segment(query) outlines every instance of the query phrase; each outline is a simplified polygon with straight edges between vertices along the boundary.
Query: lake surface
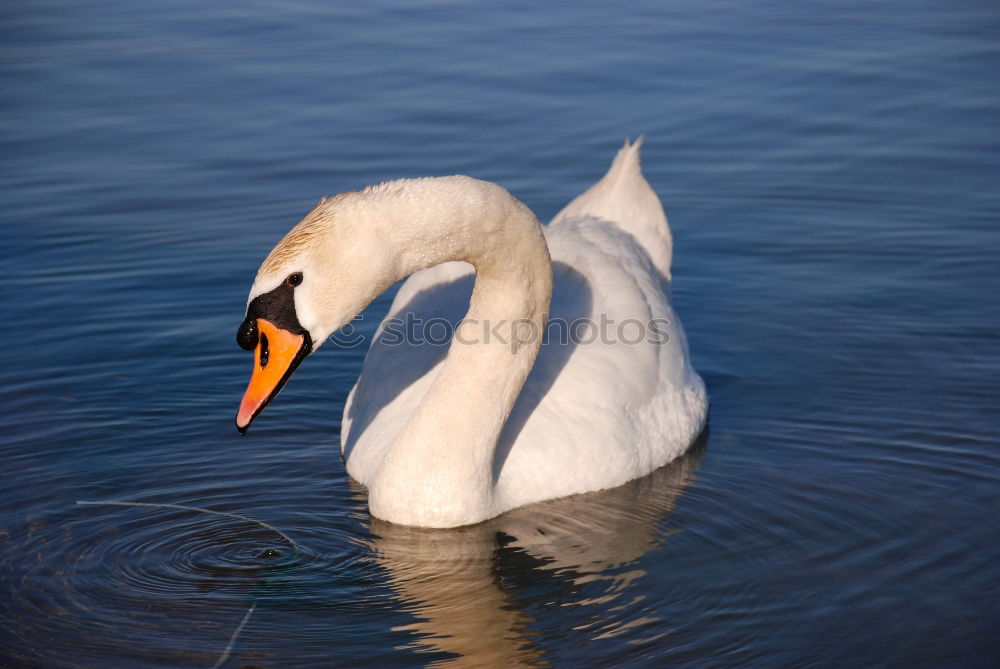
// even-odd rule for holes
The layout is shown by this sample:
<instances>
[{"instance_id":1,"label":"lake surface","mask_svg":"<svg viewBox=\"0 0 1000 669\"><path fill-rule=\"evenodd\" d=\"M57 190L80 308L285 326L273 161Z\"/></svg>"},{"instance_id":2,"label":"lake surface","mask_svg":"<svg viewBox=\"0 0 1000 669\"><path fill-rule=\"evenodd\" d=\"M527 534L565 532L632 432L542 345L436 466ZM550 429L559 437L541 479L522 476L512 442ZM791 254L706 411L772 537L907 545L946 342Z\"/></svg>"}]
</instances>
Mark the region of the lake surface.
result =
<instances>
[{"instance_id":1,"label":"lake surface","mask_svg":"<svg viewBox=\"0 0 1000 669\"><path fill-rule=\"evenodd\" d=\"M5 5L0 44L4 346L0 346L0 548L0 667L400 667L453 662L470 666L887 667L993 667L1000 661L1000 334L1000 13L993 2L765 2L511 3L490 7L454 2L211 2L37 1ZM390 178L461 173L500 182L546 220L601 175L624 138L643 134L645 174L663 199L675 235L674 302L711 395L710 428L687 456L653 475L615 490L528 508L461 531L420 531L371 520L362 488L348 480L338 451L341 413L365 349L328 345L309 359L245 438L232 425L251 362L234 340L254 273L266 252L320 197ZM369 336L391 296L373 304L357 327ZM114 500L166 506L79 505Z\"/></svg>"}]
</instances>

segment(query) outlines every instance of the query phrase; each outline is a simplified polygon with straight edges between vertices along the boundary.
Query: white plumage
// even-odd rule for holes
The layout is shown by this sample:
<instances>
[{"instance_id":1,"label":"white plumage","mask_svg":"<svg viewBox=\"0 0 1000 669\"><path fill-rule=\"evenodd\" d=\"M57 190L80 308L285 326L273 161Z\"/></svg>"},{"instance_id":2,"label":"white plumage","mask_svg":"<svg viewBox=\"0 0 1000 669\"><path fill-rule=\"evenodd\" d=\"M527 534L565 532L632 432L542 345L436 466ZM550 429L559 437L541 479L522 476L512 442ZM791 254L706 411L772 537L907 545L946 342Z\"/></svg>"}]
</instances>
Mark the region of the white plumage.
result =
<instances>
[{"instance_id":1,"label":"white plumage","mask_svg":"<svg viewBox=\"0 0 1000 669\"><path fill-rule=\"evenodd\" d=\"M704 384L691 365L683 329L669 302L672 239L660 202L638 167L640 142L624 144L605 176L561 211L543 232L552 263L551 306L544 309L544 252L499 248L521 244L510 240L520 226L538 225L528 211L499 188L480 192L483 183L456 177L442 186L463 209L454 222L461 230L435 232L433 249L408 248L403 260L393 258L382 283L435 261L462 258L417 271L402 285L367 356L361 376L346 404L341 445L349 474L369 488L372 513L392 522L443 527L477 522L524 504L618 485L649 473L683 453L703 428L708 408ZM445 322L455 325L469 310L474 264L482 275L471 317L539 322L537 310L548 311L547 339L532 366L530 351L500 353L496 341L483 343L489 328L466 324L466 344L441 345ZM385 184L376 195L402 200L397 204L373 203L372 210L386 215L387 207L412 207L412 216L387 216L396 222L382 231L389 246L399 226L438 226L440 204L422 206L425 199L436 195L434 179ZM411 332L436 341L401 341L408 315ZM296 297L304 323L321 318ZM520 392L509 387L531 369ZM399 233L401 245L421 237ZM482 222L468 219L470 212L482 213ZM494 330L513 339L517 330ZM333 319L345 322L353 315L345 312ZM575 323L575 338L564 334ZM325 331L343 323L323 323Z\"/></svg>"}]
</instances>

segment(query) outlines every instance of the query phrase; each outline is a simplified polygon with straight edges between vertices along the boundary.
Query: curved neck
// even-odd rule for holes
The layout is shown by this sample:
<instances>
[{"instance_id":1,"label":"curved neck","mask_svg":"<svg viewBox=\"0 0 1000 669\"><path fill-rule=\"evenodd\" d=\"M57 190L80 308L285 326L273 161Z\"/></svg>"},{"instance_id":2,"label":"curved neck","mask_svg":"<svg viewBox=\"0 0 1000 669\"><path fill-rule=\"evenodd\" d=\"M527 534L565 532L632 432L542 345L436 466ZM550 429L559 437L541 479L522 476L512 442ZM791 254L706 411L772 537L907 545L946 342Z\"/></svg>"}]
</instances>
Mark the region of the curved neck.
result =
<instances>
[{"instance_id":1,"label":"curved neck","mask_svg":"<svg viewBox=\"0 0 1000 669\"><path fill-rule=\"evenodd\" d=\"M532 211L498 186L460 176L383 185L377 208L379 233L398 251L396 280L426 267L453 260L467 261L477 270L469 311L457 330L436 379L391 446L369 488L369 504L373 515L403 524L445 527L474 523L493 515L493 457L497 440L532 367L540 347L551 296L551 262L542 231Z\"/></svg>"}]
</instances>

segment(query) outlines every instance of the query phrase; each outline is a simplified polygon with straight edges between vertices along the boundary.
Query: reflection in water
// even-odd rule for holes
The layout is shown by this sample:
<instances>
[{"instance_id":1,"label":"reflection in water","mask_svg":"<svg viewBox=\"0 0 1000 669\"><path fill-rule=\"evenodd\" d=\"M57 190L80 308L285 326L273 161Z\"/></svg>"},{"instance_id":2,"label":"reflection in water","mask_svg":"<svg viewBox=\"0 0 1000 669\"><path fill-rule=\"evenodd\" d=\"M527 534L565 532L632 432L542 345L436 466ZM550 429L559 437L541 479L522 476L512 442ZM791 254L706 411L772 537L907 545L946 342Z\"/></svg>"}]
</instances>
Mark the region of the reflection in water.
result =
<instances>
[{"instance_id":1,"label":"reflection in water","mask_svg":"<svg viewBox=\"0 0 1000 669\"><path fill-rule=\"evenodd\" d=\"M404 628L420 637L413 648L427 652L444 652L455 657L445 663L460 666L546 666L541 650L532 643L530 627L534 620L517 605L515 592L504 582L504 564L513 561L534 561L533 570L541 577L550 573L578 588L561 602L562 606L600 604L594 612L625 616L628 604L640 598L630 589L645 572L628 566L659 545L672 533L665 529L666 518L693 477L704 452L707 430L687 454L650 475L616 488L523 507L475 526L446 530L406 527L372 519L372 546L404 608L418 619ZM651 620L597 620L589 627L599 636L615 635L616 628L625 629ZM593 585L584 597L580 585L606 582L599 596L593 597Z\"/></svg>"}]
</instances>

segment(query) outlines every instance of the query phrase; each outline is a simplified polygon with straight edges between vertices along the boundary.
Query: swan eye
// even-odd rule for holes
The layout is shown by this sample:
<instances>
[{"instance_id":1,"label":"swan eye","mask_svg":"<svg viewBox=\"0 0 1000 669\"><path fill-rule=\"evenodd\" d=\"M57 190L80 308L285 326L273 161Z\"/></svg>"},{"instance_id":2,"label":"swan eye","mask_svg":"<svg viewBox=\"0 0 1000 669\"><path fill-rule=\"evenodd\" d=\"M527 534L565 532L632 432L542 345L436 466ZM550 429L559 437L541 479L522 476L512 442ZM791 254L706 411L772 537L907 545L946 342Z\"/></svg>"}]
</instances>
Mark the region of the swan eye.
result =
<instances>
[{"instance_id":1,"label":"swan eye","mask_svg":"<svg viewBox=\"0 0 1000 669\"><path fill-rule=\"evenodd\" d=\"M296 272L289 275L287 279L288 285L295 287L301 284L303 280L303 276L301 272Z\"/></svg>"}]
</instances>

